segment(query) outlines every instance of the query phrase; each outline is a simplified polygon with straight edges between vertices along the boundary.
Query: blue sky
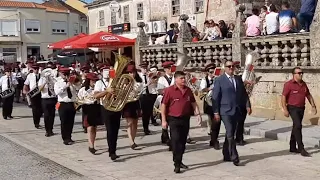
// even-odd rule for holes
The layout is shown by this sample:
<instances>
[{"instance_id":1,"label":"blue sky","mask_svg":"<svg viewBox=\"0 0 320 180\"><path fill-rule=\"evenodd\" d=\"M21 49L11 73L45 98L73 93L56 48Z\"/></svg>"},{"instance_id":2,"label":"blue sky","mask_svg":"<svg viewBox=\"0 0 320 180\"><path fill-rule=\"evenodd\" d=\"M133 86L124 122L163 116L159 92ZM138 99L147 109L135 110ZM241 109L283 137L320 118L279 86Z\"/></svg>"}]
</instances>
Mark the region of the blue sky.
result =
<instances>
[{"instance_id":1,"label":"blue sky","mask_svg":"<svg viewBox=\"0 0 320 180\"><path fill-rule=\"evenodd\" d=\"M44 1L42 0L16 0L19 1L32 2L42 3ZM82 0L89 3L93 1L94 0Z\"/></svg>"}]
</instances>

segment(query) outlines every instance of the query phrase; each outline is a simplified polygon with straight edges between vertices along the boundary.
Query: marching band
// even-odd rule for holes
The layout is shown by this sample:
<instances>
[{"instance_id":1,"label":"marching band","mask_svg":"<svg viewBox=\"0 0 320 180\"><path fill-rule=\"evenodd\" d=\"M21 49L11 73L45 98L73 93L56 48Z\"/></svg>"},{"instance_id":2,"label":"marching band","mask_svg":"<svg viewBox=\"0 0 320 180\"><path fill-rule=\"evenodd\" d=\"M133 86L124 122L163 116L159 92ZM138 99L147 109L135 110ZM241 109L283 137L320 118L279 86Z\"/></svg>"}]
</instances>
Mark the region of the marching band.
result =
<instances>
[{"instance_id":1,"label":"marching band","mask_svg":"<svg viewBox=\"0 0 320 180\"><path fill-rule=\"evenodd\" d=\"M83 127L88 136L89 153L96 154L95 144L97 125L105 125L109 150L109 157L114 161L120 157L116 153L118 135L121 117L126 119L128 136L131 148L135 150L138 146L135 141L139 118L142 117L143 128L145 135L151 134L149 127L150 122L155 126L159 125L154 118L154 114L159 114L161 108L162 131L161 142L167 144L173 152L176 173L180 172L180 168L188 168L181 162L185 147L185 143L192 142L189 136L189 124L190 117L193 113L190 109L195 110L196 115L201 115L195 101L194 95L196 90L205 96L209 95L209 101L214 90L214 82L221 73L220 69L214 64L208 64L205 68L206 75L200 82L200 87L181 71L176 71L177 67L174 62L168 61L161 63L164 70L164 76L155 68L148 68L148 62L141 62L139 71L135 65L129 58L121 57L126 59L113 67L108 64L102 64L94 70L89 66L84 66L80 68L61 67L50 62L42 69L35 63L28 63L27 70L21 71L28 74L24 82L23 92L30 100L35 128L40 129L40 120L43 115L45 128L45 137L54 136L53 129L56 109L58 112L61 123L61 134L64 145L73 145L72 135L76 112L82 107ZM12 111L15 88L18 84L17 77L12 75L11 68L7 67L5 71L5 75L0 78L1 91L0 95L3 103L3 119L12 118ZM208 97L204 100L204 113L208 115L207 125L208 133L211 137L210 145L215 149L220 149L218 138L221 122L213 120L215 115L213 111L212 102L208 103ZM188 95L186 100L184 95L180 95L178 89L185 89ZM175 101L189 102L189 104L178 107ZM239 130L239 139L239 143L243 142L243 131ZM173 106L181 110L169 110ZM165 110L164 107L170 108Z\"/></svg>"}]
</instances>

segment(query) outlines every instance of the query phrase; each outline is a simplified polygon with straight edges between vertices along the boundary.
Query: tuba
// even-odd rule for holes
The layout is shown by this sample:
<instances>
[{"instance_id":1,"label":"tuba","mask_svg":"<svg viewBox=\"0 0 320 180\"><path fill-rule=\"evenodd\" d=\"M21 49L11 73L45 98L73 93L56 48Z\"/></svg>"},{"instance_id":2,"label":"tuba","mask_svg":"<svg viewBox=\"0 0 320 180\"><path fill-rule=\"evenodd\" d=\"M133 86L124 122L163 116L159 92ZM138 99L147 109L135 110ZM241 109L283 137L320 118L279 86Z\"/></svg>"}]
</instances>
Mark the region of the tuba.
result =
<instances>
[{"instance_id":1,"label":"tuba","mask_svg":"<svg viewBox=\"0 0 320 180\"><path fill-rule=\"evenodd\" d=\"M252 93L254 86L259 80L262 77L257 78L253 70L253 63L257 56L257 54L255 53L249 53L248 55L247 53L245 64L244 70L242 75L242 79L244 83L245 87L246 90L249 97L253 94Z\"/></svg>"},{"instance_id":2,"label":"tuba","mask_svg":"<svg viewBox=\"0 0 320 180\"><path fill-rule=\"evenodd\" d=\"M116 62L114 68L115 73L115 77L114 78L110 78L110 81L107 88L111 88L114 89L114 93L107 93L102 99L102 104L104 108L110 111L117 112L121 111L129 100L131 91L133 91L134 87L134 82L135 80L128 74L123 74L123 72L131 60L129 58L116 54Z\"/></svg>"}]
</instances>

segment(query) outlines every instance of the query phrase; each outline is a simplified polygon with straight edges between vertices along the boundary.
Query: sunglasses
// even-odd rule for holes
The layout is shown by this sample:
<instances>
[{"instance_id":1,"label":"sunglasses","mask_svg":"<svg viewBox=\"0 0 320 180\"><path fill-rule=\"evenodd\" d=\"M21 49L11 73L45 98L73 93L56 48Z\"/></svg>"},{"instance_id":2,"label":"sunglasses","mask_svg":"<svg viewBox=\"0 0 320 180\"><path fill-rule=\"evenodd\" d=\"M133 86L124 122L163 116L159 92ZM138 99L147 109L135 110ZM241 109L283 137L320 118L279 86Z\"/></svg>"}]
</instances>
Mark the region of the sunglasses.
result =
<instances>
[{"instance_id":1,"label":"sunglasses","mask_svg":"<svg viewBox=\"0 0 320 180\"><path fill-rule=\"evenodd\" d=\"M305 73L301 72L298 72L296 73L295 74L303 75Z\"/></svg>"},{"instance_id":2,"label":"sunglasses","mask_svg":"<svg viewBox=\"0 0 320 180\"><path fill-rule=\"evenodd\" d=\"M209 71L210 74L212 74L216 71Z\"/></svg>"},{"instance_id":3,"label":"sunglasses","mask_svg":"<svg viewBox=\"0 0 320 180\"><path fill-rule=\"evenodd\" d=\"M229 65L224 67L233 68L236 66L232 65Z\"/></svg>"}]
</instances>

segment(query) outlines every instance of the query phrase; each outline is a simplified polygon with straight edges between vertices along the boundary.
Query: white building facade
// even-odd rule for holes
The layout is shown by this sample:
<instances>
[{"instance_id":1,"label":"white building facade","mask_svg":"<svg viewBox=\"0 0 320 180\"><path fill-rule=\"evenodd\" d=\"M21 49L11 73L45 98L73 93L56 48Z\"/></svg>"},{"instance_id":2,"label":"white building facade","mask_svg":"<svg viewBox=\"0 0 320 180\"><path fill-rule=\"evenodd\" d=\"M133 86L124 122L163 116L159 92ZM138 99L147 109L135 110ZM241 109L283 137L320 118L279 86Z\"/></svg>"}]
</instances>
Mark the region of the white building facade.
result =
<instances>
[{"instance_id":1,"label":"white building facade","mask_svg":"<svg viewBox=\"0 0 320 180\"><path fill-rule=\"evenodd\" d=\"M42 55L46 58L53 51L47 48L49 44L69 38L82 32L85 34L88 27L87 23L87 19L80 18L78 14L63 10L47 7L34 3L26 3L18 2L9 4L11 5L4 4L0 2L0 60L4 60L8 62L15 61L25 62L30 56L38 56Z\"/></svg>"}]
</instances>

